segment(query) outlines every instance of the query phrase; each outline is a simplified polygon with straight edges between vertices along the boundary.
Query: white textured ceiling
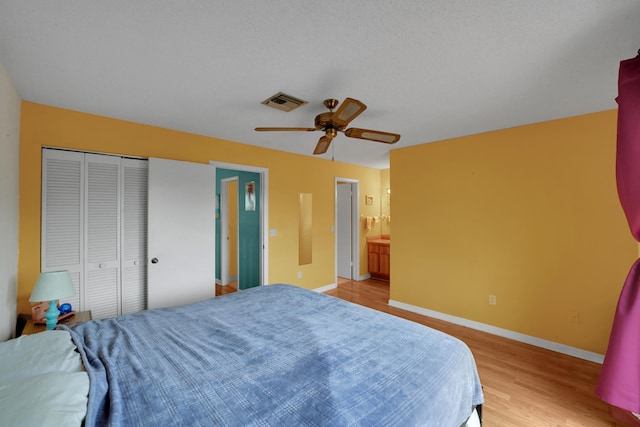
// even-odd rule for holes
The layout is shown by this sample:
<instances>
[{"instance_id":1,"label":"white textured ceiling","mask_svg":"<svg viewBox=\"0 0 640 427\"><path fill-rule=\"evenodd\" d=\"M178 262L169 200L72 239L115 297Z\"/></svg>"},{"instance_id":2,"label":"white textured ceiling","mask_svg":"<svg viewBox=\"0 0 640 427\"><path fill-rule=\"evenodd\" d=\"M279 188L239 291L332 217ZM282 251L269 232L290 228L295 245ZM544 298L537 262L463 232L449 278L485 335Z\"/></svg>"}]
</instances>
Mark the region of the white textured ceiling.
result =
<instances>
[{"instance_id":1,"label":"white textured ceiling","mask_svg":"<svg viewBox=\"0 0 640 427\"><path fill-rule=\"evenodd\" d=\"M389 150L459 136L615 108L619 60L634 57L640 46L640 2L636 0L429 0L327 0L323 1L287 0L171 0L0 0L0 60L24 100L296 153L310 155L322 132L257 133L255 126L312 126L314 115L324 111L323 99L353 97L365 103L369 108L350 124L356 127L399 133L403 136L395 146L338 136L323 158L378 168L389 167ZM262 106L260 102L279 91L307 100L310 104L288 113Z\"/></svg>"}]
</instances>

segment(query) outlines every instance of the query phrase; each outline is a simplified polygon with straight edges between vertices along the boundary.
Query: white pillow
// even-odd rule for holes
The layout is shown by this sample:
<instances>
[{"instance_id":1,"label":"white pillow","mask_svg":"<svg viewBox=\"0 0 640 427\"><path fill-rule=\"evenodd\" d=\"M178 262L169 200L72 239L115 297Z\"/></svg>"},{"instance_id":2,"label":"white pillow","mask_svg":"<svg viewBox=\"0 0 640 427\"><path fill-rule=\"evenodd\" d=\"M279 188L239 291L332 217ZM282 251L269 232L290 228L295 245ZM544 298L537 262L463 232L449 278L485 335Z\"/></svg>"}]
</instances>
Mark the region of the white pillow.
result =
<instances>
[{"instance_id":1,"label":"white pillow","mask_svg":"<svg viewBox=\"0 0 640 427\"><path fill-rule=\"evenodd\" d=\"M7 426L50 426L54 427L71 426L81 426L86 413L89 387L89 379L86 372L69 373L65 372L53 372L27 378L8 383L0 383L0 425Z\"/></svg>"},{"instance_id":2,"label":"white pillow","mask_svg":"<svg viewBox=\"0 0 640 427\"><path fill-rule=\"evenodd\" d=\"M84 370L80 354L76 351L76 347L67 331L52 330L30 335L26 335L0 343L0 385L22 378L53 372L80 372Z\"/></svg>"}]
</instances>

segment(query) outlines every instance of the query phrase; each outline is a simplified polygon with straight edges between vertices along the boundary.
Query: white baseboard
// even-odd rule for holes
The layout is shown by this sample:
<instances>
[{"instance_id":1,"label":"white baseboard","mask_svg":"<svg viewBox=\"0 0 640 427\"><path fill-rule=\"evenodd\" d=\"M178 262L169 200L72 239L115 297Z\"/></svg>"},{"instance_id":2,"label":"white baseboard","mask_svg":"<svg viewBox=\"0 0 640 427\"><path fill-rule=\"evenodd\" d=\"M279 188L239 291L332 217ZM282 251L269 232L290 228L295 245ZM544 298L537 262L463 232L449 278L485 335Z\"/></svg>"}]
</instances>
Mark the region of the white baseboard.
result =
<instances>
[{"instance_id":1,"label":"white baseboard","mask_svg":"<svg viewBox=\"0 0 640 427\"><path fill-rule=\"evenodd\" d=\"M387 303L391 306L426 316L446 321L455 324L467 327L510 339L543 348L597 363L602 364L604 359L604 355L569 346L501 328L451 315L392 300Z\"/></svg>"},{"instance_id":2,"label":"white baseboard","mask_svg":"<svg viewBox=\"0 0 640 427\"><path fill-rule=\"evenodd\" d=\"M230 276L229 279L230 279L228 283L223 285L222 284L221 279L217 278L215 280L216 285L225 286L229 285L228 284L237 280L237 276Z\"/></svg>"},{"instance_id":3,"label":"white baseboard","mask_svg":"<svg viewBox=\"0 0 640 427\"><path fill-rule=\"evenodd\" d=\"M337 284L333 283L335 284L330 284L322 287L313 289L313 291L320 293L323 293L330 290L337 288Z\"/></svg>"}]
</instances>

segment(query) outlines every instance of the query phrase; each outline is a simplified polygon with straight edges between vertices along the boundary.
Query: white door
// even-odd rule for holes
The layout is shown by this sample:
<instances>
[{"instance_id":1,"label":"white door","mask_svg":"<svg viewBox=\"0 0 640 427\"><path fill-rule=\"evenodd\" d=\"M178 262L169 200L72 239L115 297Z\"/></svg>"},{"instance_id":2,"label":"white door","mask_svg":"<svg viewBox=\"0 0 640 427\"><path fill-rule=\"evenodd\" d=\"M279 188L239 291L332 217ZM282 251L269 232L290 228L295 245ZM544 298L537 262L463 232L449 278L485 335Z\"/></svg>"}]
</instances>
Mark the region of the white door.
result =
<instances>
[{"instance_id":1,"label":"white door","mask_svg":"<svg viewBox=\"0 0 640 427\"><path fill-rule=\"evenodd\" d=\"M352 222L351 201L352 193L351 189L352 183L337 183L337 190L337 273L339 277L353 279L352 268L353 264L351 256L352 254Z\"/></svg>"},{"instance_id":2,"label":"white door","mask_svg":"<svg viewBox=\"0 0 640 427\"><path fill-rule=\"evenodd\" d=\"M44 148L43 152L42 221L42 271L69 270L76 290L76 295L63 301L71 303L76 311L91 310L94 320L144 310L147 306L146 284L147 210L147 161L143 159L122 158L118 156L77 152Z\"/></svg>"},{"instance_id":3,"label":"white door","mask_svg":"<svg viewBox=\"0 0 640 427\"><path fill-rule=\"evenodd\" d=\"M221 221L220 234L221 244L220 249L221 263L220 267L221 275L221 285L227 285L232 281L237 279L236 275L238 271L237 265L238 231L238 176L221 180L221 192L220 213Z\"/></svg>"},{"instance_id":4,"label":"white door","mask_svg":"<svg viewBox=\"0 0 640 427\"><path fill-rule=\"evenodd\" d=\"M179 305L215 297L215 169L212 165L161 159L149 158L148 230L148 255L149 259L148 280L148 308L155 308Z\"/></svg>"},{"instance_id":5,"label":"white door","mask_svg":"<svg viewBox=\"0 0 640 427\"><path fill-rule=\"evenodd\" d=\"M91 310L93 318L100 319L120 315L121 287L120 277L121 247L121 216L120 212L121 194L121 161L119 157L94 154L85 154L86 193L85 264L85 285L84 310Z\"/></svg>"},{"instance_id":6,"label":"white door","mask_svg":"<svg viewBox=\"0 0 640 427\"><path fill-rule=\"evenodd\" d=\"M84 214L85 192L85 170L84 153L48 149L44 148L43 152L42 169L42 240L41 272L61 270L68 270L71 275L76 292L75 296L65 299L61 302L70 303L76 311L85 309L84 294L84 272L85 218Z\"/></svg>"},{"instance_id":7,"label":"white door","mask_svg":"<svg viewBox=\"0 0 640 427\"><path fill-rule=\"evenodd\" d=\"M121 227L122 233L121 243L122 248L121 265L121 292L122 296L121 313L126 314L137 312L147 308L147 234L148 162L142 159L123 158L122 163L123 198L122 205L122 223Z\"/></svg>"}]
</instances>

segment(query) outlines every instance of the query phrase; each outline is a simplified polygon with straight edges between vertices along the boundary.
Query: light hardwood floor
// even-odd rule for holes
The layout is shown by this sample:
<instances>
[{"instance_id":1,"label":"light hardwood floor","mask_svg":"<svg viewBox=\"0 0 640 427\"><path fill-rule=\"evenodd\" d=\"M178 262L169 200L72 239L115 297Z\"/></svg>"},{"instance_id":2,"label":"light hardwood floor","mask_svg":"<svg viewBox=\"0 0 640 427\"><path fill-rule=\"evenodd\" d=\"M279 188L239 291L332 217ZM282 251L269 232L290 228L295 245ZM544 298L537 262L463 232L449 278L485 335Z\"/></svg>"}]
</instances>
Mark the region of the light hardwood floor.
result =
<instances>
[{"instance_id":1,"label":"light hardwood floor","mask_svg":"<svg viewBox=\"0 0 640 427\"><path fill-rule=\"evenodd\" d=\"M608 413L608 406L598 398L594 392L601 365L479 331L424 316L389 306L389 283L375 280L356 281L340 280L337 288L325 293L336 297L411 320L442 331L458 338L468 345L475 357L485 396L485 403L483 407L483 427L576 426L596 427L617 425Z\"/></svg>"},{"instance_id":2,"label":"light hardwood floor","mask_svg":"<svg viewBox=\"0 0 640 427\"><path fill-rule=\"evenodd\" d=\"M216 284L216 296L219 296L235 292L237 291L237 282L233 281L224 286Z\"/></svg>"}]
</instances>

